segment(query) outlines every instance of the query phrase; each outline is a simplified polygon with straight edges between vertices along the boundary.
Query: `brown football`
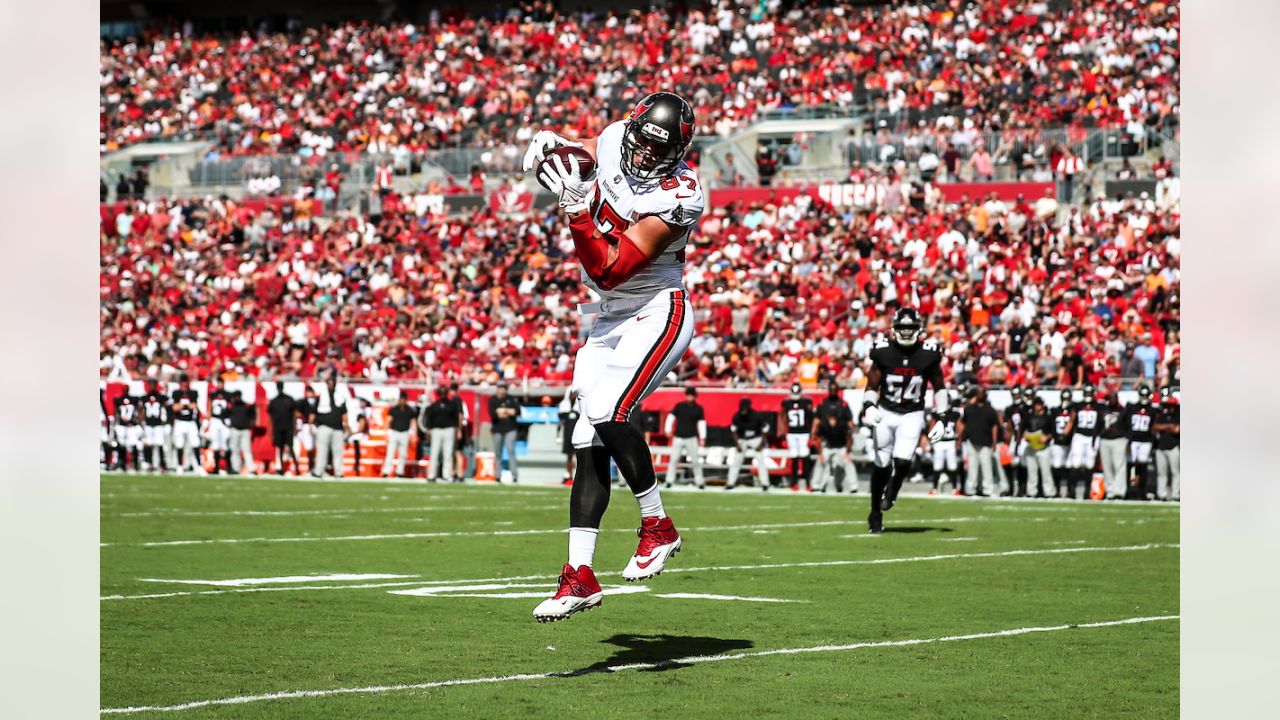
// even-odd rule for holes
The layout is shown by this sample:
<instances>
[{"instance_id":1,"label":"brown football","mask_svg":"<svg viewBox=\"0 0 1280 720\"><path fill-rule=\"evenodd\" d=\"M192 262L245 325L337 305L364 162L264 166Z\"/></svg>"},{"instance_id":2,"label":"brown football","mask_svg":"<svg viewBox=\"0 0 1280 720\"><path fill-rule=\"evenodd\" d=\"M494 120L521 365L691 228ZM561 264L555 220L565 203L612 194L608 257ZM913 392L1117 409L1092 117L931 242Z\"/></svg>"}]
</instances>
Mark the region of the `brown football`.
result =
<instances>
[{"instance_id":1,"label":"brown football","mask_svg":"<svg viewBox=\"0 0 1280 720\"><path fill-rule=\"evenodd\" d=\"M581 179L588 179L595 173L596 165L595 161L585 149L571 146L560 146L545 155L544 160L539 165L535 173L538 183L542 184L541 175L544 164L548 162L554 157L558 156L562 158L567 167L572 167L567 163L570 157L578 158L579 174Z\"/></svg>"}]
</instances>

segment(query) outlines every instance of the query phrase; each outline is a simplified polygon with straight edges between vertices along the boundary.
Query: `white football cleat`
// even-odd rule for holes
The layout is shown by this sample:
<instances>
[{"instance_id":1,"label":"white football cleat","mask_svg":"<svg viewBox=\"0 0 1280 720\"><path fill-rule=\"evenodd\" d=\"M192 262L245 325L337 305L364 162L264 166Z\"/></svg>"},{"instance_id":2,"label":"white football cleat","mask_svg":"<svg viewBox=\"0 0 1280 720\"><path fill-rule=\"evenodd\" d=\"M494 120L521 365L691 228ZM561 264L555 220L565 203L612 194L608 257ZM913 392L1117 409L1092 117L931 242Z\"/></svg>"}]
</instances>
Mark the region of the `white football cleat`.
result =
<instances>
[{"instance_id":1,"label":"white football cleat","mask_svg":"<svg viewBox=\"0 0 1280 720\"><path fill-rule=\"evenodd\" d=\"M642 525L637 532L640 538L637 550L630 559L622 574L624 580L631 582L648 579L661 573L665 568L666 561L680 550L682 541L670 518L655 518L651 517L642 519Z\"/></svg>"},{"instance_id":2,"label":"white football cleat","mask_svg":"<svg viewBox=\"0 0 1280 720\"><path fill-rule=\"evenodd\" d=\"M534 617L540 622L552 622L565 619L578 612L593 609L602 604L603 592L591 568L585 564L576 569L565 563L560 576L558 590L553 596L540 603L533 611Z\"/></svg>"}]
</instances>

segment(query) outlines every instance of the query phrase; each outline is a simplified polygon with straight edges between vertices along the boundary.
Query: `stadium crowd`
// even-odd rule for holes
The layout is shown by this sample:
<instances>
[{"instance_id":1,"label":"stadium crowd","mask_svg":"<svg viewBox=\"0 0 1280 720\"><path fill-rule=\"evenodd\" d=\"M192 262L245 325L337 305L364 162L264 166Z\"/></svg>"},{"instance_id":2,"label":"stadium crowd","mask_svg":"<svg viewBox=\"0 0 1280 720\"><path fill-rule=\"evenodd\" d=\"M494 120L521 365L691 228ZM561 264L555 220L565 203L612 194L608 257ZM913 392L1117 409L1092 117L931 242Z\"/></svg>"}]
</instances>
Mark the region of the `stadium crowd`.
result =
<instances>
[{"instance_id":1,"label":"stadium crowd","mask_svg":"<svg viewBox=\"0 0 1280 720\"><path fill-rule=\"evenodd\" d=\"M709 209L694 236L686 271L701 330L683 367L686 382L737 385L784 384L794 379L812 387L830 377L857 386L869 346L899 304L914 304L928 317L930 334L946 346L949 381L998 385L1101 385L1105 379L1179 384L1180 209L1175 196L1103 199L1061 212L1053 193L1004 203L993 195L951 203L894 173L858 169L857 180L884 188L870 208L834 207L812 194ZM255 377L315 376L327 371L368 379L425 378L485 385L505 380L568 384L577 343L588 328L575 307L586 300L566 225L552 212L506 215L486 207L455 217L433 214L433 197L384 192L377 213L312 217L307 200L257 211L229 199L133 201L119 215L104 217L101 241L101 364L109 378Z\"/></svg>"},{"instance_id":2,"label":"stadium crowd","mask_svg":"<svg viewBox=\"0 0 1280 720\"><path fill-rule=\"evenodd\" d=\"M148 139L196 136L218 140L214 156L365 151L404 156L442 147L497 147L511 162L534 127L553 127L570 136L593 135L650 87L678 91L693 104L702 136L727 135L763 111L809 106L865 107L902 131L941 116L955 119L946 131L960 142L975 133L1048 127L1173 128L1178 123L1180 16L1177 2L1002 0L998 2L904 2L885 5L717 1L687 11L673 7L618 13L557 14L550 3L530 2L490 17L432 15L428 23L354 24L228 35L161 30L137 39L102 42L100 50L100 134L104 152Z\"/></svg>"}]
</instances>

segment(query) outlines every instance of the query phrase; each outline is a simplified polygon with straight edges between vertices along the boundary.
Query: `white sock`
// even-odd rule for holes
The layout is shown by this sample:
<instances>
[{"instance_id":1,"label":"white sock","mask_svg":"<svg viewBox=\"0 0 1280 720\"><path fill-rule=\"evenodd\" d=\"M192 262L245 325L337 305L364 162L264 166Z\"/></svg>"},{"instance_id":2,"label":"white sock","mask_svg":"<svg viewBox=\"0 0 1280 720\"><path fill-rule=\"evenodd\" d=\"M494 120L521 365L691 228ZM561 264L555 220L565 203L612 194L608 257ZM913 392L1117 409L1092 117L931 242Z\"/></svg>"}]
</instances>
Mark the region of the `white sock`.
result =
<instances>
[{"instance_id":1,"label":"white sock","mask_svg":"<svg viewBox=\"0 0 1280 720\"><path fill-rule=\"evenodd\" d=\"M640 509L641 518L657 517L658 518L665 518L666 516L660 494L657 482L648 490L637 495L636 496Z\"/></svg>"},{"instance_id":2,"label":"white sock","mask_svg":"<svg viewBox=\"0 0 1280 720\"><path fill-rule=\"evenodd\" d=\"M576 528L570 527L569 532L568 564L575 569L585 565L589 567L592 565L595 548L599 530L595 528Z\"/></svg>"}]
</instances>

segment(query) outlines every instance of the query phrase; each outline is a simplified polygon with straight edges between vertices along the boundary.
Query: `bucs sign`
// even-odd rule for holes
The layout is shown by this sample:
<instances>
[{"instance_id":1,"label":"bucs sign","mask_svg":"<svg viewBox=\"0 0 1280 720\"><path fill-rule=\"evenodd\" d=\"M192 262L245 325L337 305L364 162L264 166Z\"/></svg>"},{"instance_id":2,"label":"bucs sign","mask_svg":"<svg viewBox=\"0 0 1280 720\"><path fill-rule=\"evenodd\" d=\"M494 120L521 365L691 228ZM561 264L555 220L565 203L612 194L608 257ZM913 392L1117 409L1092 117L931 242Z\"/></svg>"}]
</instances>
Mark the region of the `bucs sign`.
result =
<instances>
[{"instance_id":1,"label":"bucs sign","mask_svg":"<svg viewBox=\"0 0 1280 720\"><path fill-rule=\"evenodd\" d=\"M879 184L855 183L844 183L842 184L824 184L817 187L817 197L835 207L874 208L882 205L886 196L886 187Z\"/></svg>"}]
</instances>

